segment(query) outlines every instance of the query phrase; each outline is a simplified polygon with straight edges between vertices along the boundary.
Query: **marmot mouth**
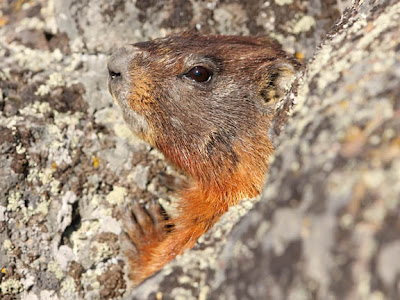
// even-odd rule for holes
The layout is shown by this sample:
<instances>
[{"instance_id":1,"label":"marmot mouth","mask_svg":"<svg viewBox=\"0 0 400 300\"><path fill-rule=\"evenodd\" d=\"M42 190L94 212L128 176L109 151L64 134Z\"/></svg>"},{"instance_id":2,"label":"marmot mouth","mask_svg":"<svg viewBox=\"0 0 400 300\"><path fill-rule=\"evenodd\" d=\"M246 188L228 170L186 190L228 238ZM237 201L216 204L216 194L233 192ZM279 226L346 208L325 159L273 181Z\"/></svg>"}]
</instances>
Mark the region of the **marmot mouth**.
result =
<instances>
[{"instance_id":1,"label":"marmot mouth","mask_svg":"<svg viewBox=\"0 0 400 300\"><path fill-rule=\"evenodd\" d=\"M111 90L110 93L113 99L114 104L118 106L119 108L120 106L120 105L117 99L114 94L111 93Z\"/></svg>"},{"instance_id":2,"label":"marmot mouth","mask_svg":"<svg viewBox=\"0 0 400 300\"><path fill-rule=\"evenodd\" d=\"M119 107L120 107L122 111L122 115L125 121L128 125L132 132L136 135L144 139L144 137L149 135L151 130L148 122L145 117L142 116L137 113L130 108L126 103L127 102L119 102L113 95L113 98L117 100L117 103Z\"/></svg>"}]
</instances>

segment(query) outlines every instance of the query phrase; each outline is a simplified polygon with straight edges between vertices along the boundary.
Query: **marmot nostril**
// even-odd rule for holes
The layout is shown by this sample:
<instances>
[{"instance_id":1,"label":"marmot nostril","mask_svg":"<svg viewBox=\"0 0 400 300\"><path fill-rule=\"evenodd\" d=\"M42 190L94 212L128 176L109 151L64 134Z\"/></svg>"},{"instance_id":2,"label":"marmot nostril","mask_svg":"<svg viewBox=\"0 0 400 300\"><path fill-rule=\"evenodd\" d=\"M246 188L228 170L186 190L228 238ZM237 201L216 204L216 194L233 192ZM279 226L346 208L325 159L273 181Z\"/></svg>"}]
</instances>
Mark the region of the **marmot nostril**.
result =
<instances>
[{"instance_id":1,"label":"marmot nostril","mask_svg":"<svg viewBox=\"0 0 400 300\"><path fill-rule=\"evenodd\" d=\"M122 76L122 72L124 69L124 65L123 67L124 60L116 53L118 55L113 54L110 58L107 66L109 77L110 80L113 80Z\"/></svg>"},{"instance_id":2,"label":"marmot nostril","mask_svg":"<svg viewBox=\"0 0 400 300\"><path fill-rule=\"evenodd\" d=\"M137 48L131 45L126 46L121 48L115 51L111 56L108 61L108 66L109 80L112 81L126 78L129 71L129 66L132 59L137 52Z\"/></svg>"},{"instance_id":3,"label":"marmot nostril","mask_svg":"<svg viewBox=\"0 0 400 300\"><path fill-rule=\"evenodd\" d=\"M121 73L120 72L116 72L109 70L109 76L111 80L113 80L117 78L121 77Z\"/></svg>"}]
</instances>

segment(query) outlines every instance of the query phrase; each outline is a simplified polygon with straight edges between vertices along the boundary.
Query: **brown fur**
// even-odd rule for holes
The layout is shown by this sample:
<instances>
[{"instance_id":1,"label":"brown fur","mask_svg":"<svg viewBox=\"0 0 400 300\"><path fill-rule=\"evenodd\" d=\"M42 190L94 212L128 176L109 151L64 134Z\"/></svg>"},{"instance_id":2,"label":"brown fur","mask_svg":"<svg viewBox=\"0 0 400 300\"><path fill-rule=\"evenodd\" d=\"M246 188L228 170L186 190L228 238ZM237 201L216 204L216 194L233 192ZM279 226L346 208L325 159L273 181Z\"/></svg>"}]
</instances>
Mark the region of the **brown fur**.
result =
<instances>
[{"instance_id":1,"label":"brown fur","mask_svg":"<svg viewBox=\"0 0 400 300\"><path fill-rule=\"evenodd\" d=\"M164 226L163 221L152 222L152 218L139 221L143 212L138 206L133 210L134 218L139 225L127 229L128 236L137 249L128 254L132 281L137 284L158 270L184 250L192 247L198 238L217 222L221 215L243 198L254 197L260 192L268 166L268 159L274 150L268 134L274 114L275 103L283 96L285 83L292 77L299 64L282 50L275 42L265 38L226 36L203 36L184 33L180 35L128 46L121 52L116 52L110 60L109 71L123 74L120 78L110 80L110 90L122 108L127 121L139 136L163 152L167 160L183 171L191 178L187 188L181 191L177 217L169 220L174 226L172 232L156 229ZM201 65L213 71L211 82L201 83L195 82L184 76L192 67ZM117 62L121 55L129 62L124 73L124 63ZM139 117L141 126L135 124L136 113ZM133 111L134 117L127 116Z\"/></svg>"}]
</instances>

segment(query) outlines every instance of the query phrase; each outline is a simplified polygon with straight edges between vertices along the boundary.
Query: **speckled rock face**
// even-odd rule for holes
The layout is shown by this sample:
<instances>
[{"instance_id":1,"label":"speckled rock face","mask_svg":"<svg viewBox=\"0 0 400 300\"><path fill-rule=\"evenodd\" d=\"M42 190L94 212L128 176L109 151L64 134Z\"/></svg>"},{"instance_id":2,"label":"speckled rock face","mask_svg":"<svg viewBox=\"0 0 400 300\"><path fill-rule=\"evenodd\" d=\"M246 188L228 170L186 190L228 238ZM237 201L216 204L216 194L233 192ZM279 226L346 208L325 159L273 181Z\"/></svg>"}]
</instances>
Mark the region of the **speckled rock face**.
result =
<instances>
[{"instance_id":1,"label":"speckled rock face","mask_svg":"<svg viewBox=\"0 0 400 300\"><path fill-rule=\"evenodd\" d=\"M143 41L163 36L169 33L188 29L210 34L265 35L275 37L288 51L296 51L310 58L335 19L339 17L341 12L350 1L307 1L279 0L221 1L217 0L203 1L187 1L183 0L165 1L149 1L145 0L129 1L114 0L106 2L97 0L76 1L68 0L66 1L54 1L55 21L59 30L67 33L70 38L71 48L77 51L86 51L90 53L103 52L110 52L130 42Z\"/></svg>"},{"instance_id":2,"label":"speckled rock face","mask_svg":"<svg viewBox=\"0 0 400 300\"><path fill-rule=\"evenodd\" d=\"M298 52L298 57L311 57L323 38L325 43L308 66L300 87L292 120L278 141L276 157L261 201L255 210L247 214L256 201L245 201L228 213L197 245L139 288L133 296L139 299L257 299L340 298L399 298L399 195L399 126L399 5L392 1L362 1L343 15L325 38L327 32L349 1L294 1L290 0L212 1L97 1L36 0L32 1L3 1L0 5L0 163L0 299L94 299L129 298L129 284L124 276L124 261L119 242L124 207L135 197L144 203L155 197L168 209L182 176L166 164L160 154L132 136L108 94L106 63L109 54L122 45L162 36L172 31L189 29L212 33L273 35L291 53ZM233 233L226 237L236 223Z\"/></svg>"}]
</instances>

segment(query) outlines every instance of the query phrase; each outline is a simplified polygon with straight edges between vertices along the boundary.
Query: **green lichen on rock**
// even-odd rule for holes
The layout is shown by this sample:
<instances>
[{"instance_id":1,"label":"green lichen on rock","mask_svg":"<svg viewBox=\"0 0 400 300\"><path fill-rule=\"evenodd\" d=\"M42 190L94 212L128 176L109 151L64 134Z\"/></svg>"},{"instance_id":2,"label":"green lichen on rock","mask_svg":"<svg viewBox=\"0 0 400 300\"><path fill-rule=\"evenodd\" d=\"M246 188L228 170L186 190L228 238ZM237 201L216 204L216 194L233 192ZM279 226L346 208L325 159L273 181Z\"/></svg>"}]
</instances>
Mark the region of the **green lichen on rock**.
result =
<instances>
[{"instance_id":1,"label":"green lichen on rock","mask_svg":"<svg viewBox=\"0 0 400 300\"><path fill-rule=\"evenodd\" d=\"M21 282L13 278L10 278L10 279L3 281L0 285L0 290L3 295L13 295L21 293L23 290L23 286Z\"/></svg>"}]
</instances>

